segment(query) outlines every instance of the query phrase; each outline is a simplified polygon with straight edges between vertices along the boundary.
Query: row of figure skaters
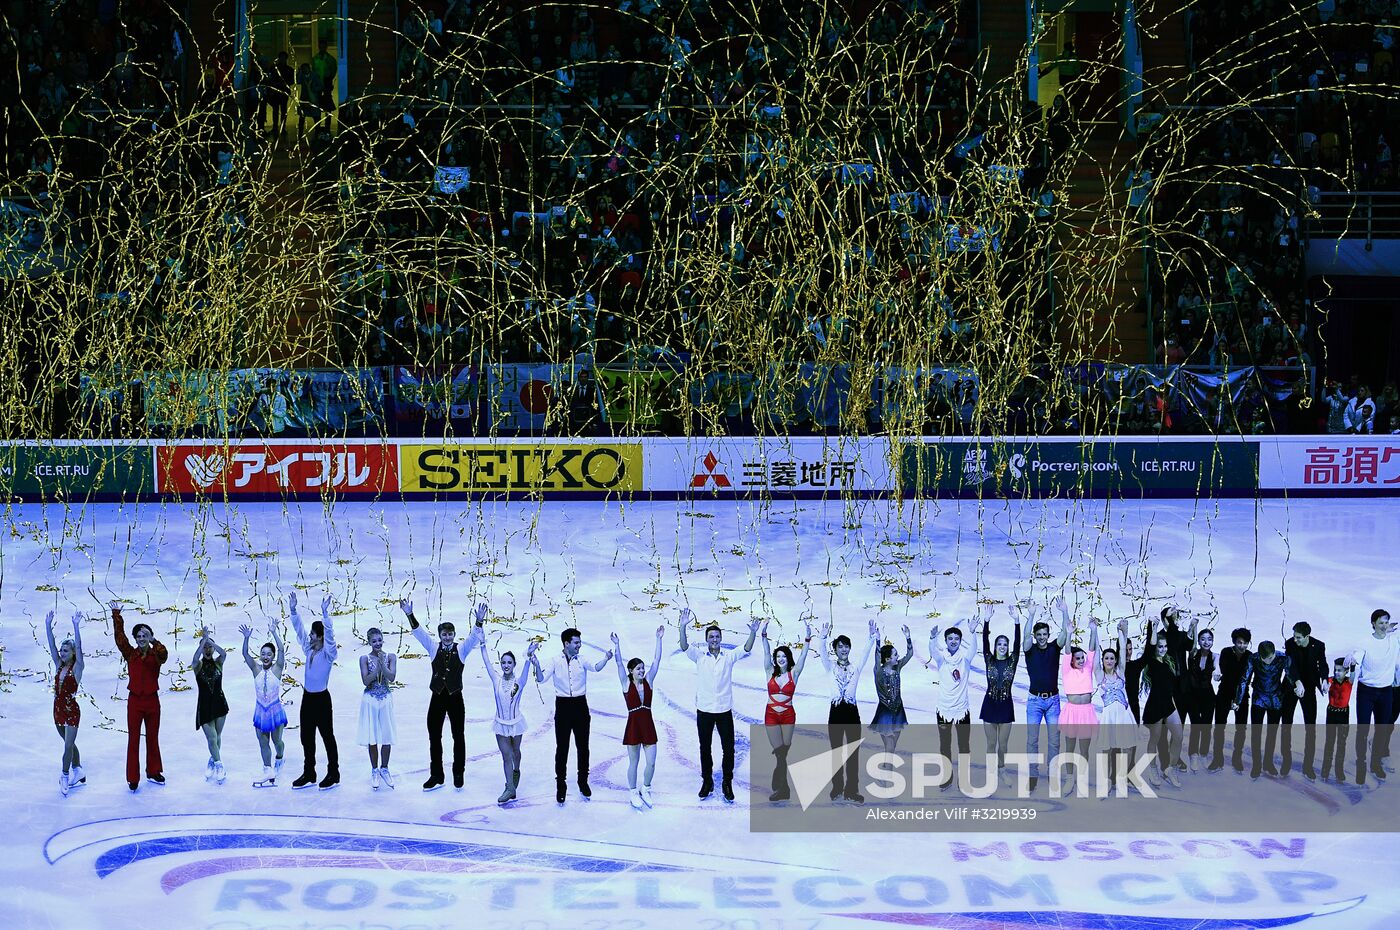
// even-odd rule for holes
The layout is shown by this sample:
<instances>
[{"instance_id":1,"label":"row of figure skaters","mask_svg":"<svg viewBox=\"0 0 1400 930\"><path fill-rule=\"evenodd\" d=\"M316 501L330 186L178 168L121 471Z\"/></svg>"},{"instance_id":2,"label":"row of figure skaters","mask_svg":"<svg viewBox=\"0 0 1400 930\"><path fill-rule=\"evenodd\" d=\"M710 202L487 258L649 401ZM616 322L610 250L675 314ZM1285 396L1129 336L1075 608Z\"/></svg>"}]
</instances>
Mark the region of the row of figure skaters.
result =
<instances>
[{"instance_id":1,"label":"row of figure skaters","mask_svg":"<svg viewBox=\"0 0 1400 930\"><path fill-rule=\"evenodd\" d=\"M1354 689L1358 716L1354 780L1386 779L1392 727L1400 708L1400 638L1387 610L1375 610L1369 639L1330 663L1323 643L1305 621L1295 625L1282 653L1270 640L1252 649L1252 634L1246 627L1231 632L1232 645L1216 655L1213 633L1196 618L1184 629L1180 609L1169 606L1146 625L1145 649L1134 658L1127 619L1117 623L1117 646L1100 647L1100 623L1089 619L1083 645L1063 598L1055 599L1061 622L1057 634L1032 604L1013 604L1014 638L990 633L995 606L979 611L968 632L980 636L985 690L979 715L1004 781L1011 727L1016 717L1012 694L1020 662L1025 661L1029 684L1025 707L1027 756L1039 755L1042 724L1052 760L1061 750L1086 756L1100 734L1097 749L1107 753L1110 780L1133 765L1145 725L1148 746L1157 753L1147 780L1180 787L1179 772L1225 767L1223 742L1232 716L1235 727L1231 764L1243 773L1244 726L1250 724L1251 776L1286 777L1292 766L1291 727L1282 726L1281 766L1274 766L1279 724L1291 724L1299 707L1305 724L1302 773L1317 778L1315 728L1319 698L1326 702L1322 777L1342 779ZM569 742L577 752L576 787L588 799L591 716L587 702L591 676L613 662L628 712L622 743L627 747L630 802L638 810L651 806L658 737L651 710L666 628L658 627L650 664L639 656L624 662L617 634L599 662L584 661L579 629L564 629L558 652L545 660L538 653L540 641L530 640L522 661L510 650L492 661L486 647L487 604L477 604L474 625L466 638L458 638L454 623L439 622L435 642L415 615L411 601L400 602L413 635L431 657L428 792L446 784L441 730L450 722L453 750L452 776L456 788L464 785L466 747L462 673L476 650L490 679L495 703L492 727L501 757L504 784L498 803L515 801L526 724L521 710L525 681L551 682L555 690L556 800L564 804L568 793ZM850 637L806 625L801 644L775 646L765 623L751 622L743 646L728 647L718 625L707 626L702 643L690 643L687 632L695 626L695 614L683 608L677 621L679 650L696 665L696 717L702 782L699 797L710 798L716 789L712 743L717 730L721 741L720 790L726 802L734 802L734 667L763 639L766 702L763 721L775 762L771 801L790 798L787 761L797 723L794 701L806 662L814 650L827 672L827 731L834 746L861 742L858 688L873 655L877 703L869 725L889 752L895 752L907 717L902 694L902 669L916 656L908 626L902 628L906 648L883 642L877 623L869 622L869 639L857 658ZM292 788L334 789L341 781L329 679L339 656L328 596L321 602L321 619L304 625L294 591L288 601L291 624L305 658L299 719L303 769ZM148 784L165 785L159 744L159 671L169 657L148 624L137 623L128 639L119 601L110 602L115 642L128 667L126 783L134 793L141 785L140 734L146 734L145 776ZM369 651L357 658L362 685L357 741L368 749L371 788L393 789L392 747L398 741L391 689L397 681L397 656L383 649L384 632L372 627L366 634ZM270 640L251 652L252 628L243 625L242 657L256 688L252 721L264 763L255 787L276 787L285 760L284 730L289 721L281 698L287 652L276 622L269 623ZM971 728L969 697L975 654L960 628L932 627L924 666L938 668L936 709L940 748L952 760L968 754ZM87 782L76 741L81 711L75 697L83 674L81 612L73 617L73 638L55 643L53 613L45 621L54 666L54 722L64 742L60 790L64 795ZM207 781L223 784L222 734L229 709L223 690L225 651L206 629L191 661L197 691L196 724L208 741ZM859 752L852 754L829 786L831 798L858 802ZM319 734L326 753L326 774L319 778L316 739ZM1030 790L1035 792L1043 768L1031 763Z\"/></svg>"}]
</instances>

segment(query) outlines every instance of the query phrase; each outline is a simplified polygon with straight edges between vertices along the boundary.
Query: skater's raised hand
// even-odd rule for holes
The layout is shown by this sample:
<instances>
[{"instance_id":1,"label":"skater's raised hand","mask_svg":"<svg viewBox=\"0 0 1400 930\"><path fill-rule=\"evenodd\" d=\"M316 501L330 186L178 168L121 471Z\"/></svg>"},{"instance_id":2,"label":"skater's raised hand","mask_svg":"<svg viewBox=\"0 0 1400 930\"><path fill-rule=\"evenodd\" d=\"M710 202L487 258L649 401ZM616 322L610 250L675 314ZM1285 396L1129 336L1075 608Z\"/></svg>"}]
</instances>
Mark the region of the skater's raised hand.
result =
<instances>
[{"instance_id":1,"label":"skater's raised hand","mask_svg":"<svg viewBox=\"0 0 1400 930\"><path fill-rule=\"evenodd\" d=\"M483 626L487 617L488 611L488 605L484 602L477 604L475 610L475 625L479 627Z\"/></svg>"},{"instance_id":2,"label":"skater's raised hand","mask_svg":"<svg viewBox=\"0 0 1400 930\"><path fill-rule=\"evenodd\" d=\"M878 626L875 620L870 620L868 625L869 629L869 633L872 639L879 636Z\"/></svg>"},{"instance_id":3,"label":"skater's raised hand","mask_svg":"<svg viewBox=\"0 0 1400 930\"><path fill-rule=\"evenodd\" d=\"M292 613L296 613L298 608L298 597L297 592L294 590L290 592L288 600L289 610Z\"/></svg>"},{"instance_id":4,"label":"skater's raised hand","mask_svg":"<svg viewBox=\"0 0 1400 930\"><path fill-rule=\"evenodd\" d=\"M769 621L765 619L761 624L759 634L764 641L768 641L768 631Z\"/></svg>"},{"instance_id":5,"label":"skater's raised hand","mask_svg":"<svg viewBox=\"0 0 1400 930\"><path fill-rule=\"evenodd\" d=\"M114 613L120 613L122 609L121 602L118 600L113 600L109 602L109 609Z\"/></svg>"},{"instance_id":6,"label":"skater's raised hand","mask_svg":"<svg viewBox=\"0 0 1400 930\"><path fill-rule=\"evenodd\" d=\"M55 612L51 610L46 613L45 624L46 629L51 628L55 618Z\"/></svg>"},{"instance_id":7,"label":"skater's raised hand","mask_svg":"<svg viewBox=\"0 0 1400 930\"><path fill-rule=\"evenodd\" d=\"M912 636L911 631L908 625L906 624L901 626L901 631L905 636L907 641L912 641Z\"/></svg>"},{"instance_id":8,"label":"skater's raised hand","mask_svg":"<svg viewBox=\"0 0 1400 930\"><path fill-rule=\"evenodd\" d=\"M766 626L766 621L761 621L756 618L750 621L748 625L751 637L757 634L760 625Z\"/></svg>"},{"instance_id":9,"label":"skater's raised hand","mask_svg":"<svg viewBox=\"0 0 1400 930\"><path fill-rule=\"evenodd\" d=\"M323 599L321 603L321 613L323 617L328 616L333 602L332 596L328 594Z\"/></svg>"},{"instance_id":10,"label":"skater's raised hand","mask_svg":"<svg viewBox=\"0 0 1400 930\"><path fill-rule=\"evenodd\" d=\"M243 635L245 642L251 637L252 629L250 625L246 624L243 624L238 627L240 633Z\"/></svg>"},{"instance_id":11,"label":"skater's raised hand","mask_svg":"<svg viewBox=\"0 0 1400 930\"><path fill-rule=\"evenodd\" d=\"M688 607L683 607L680 612L678 622L680 626L685 627L691 625L694 621L694 612Z\"/></svg>"},{"instance_id":12,"label":"skater's raised hand","mask_svg":"<svg viewBox=\"0 0 1400 930\"><path fill-rule=\"evenodd\" d=\"M398 602L402 612L407 616L413 616L413 602L409 599L402 599Z\"/></svg>"},{"instance_id":13,"label":"skater's raised hand","mask_svg":"<svg viewBox=\"0 0 1400 930\"><path fill-rule=\"evenodd\" d=\"M619 636L616 632L610 633L610 639L613 644L615 652L616 651L620 650L620 641Z\"/></svg>"},{"instance_id":14,"label":"skater's raised hand","mask_svg":"<svg viewBox=\"0 0 1400 930\"><path fill-rule=\"evenodd\" d=\"M527 648L527 658L534 656L540 644L538 640L532 640Z\"/></svg>"},{"instance_id":15,"label":"skater's raised hand","mask_svg":"<svg viewBox=\"0 0 1400 930\"><path fill-rule=\"evenodd\" d=\"M656 631L656 637L659 641L664 638L665 629L664 625L659 625Z\"/></svg>"}]
</instances>

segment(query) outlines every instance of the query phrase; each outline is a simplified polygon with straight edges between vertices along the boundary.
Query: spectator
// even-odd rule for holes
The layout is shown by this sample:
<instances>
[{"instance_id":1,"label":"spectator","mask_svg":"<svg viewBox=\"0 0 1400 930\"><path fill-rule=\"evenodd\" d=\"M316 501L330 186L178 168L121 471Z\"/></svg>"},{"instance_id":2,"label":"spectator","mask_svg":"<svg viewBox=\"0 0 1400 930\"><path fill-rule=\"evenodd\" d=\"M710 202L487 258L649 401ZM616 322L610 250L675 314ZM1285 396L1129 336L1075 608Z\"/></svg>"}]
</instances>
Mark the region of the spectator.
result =
<instances>
[{"instance_id":1,"label":"spectator","mask_svg":"<svg viewBox=\"0 0 1400 930\"><path fill-rule=\"evenodd\" d=\"M1376 406L1370 395L1370 391L1364 384L1358 388L1357 394L1348 401L1344 414L1344 420L1345 432L1356 434L1373 432Z\"/></svg>"}]
</instances>

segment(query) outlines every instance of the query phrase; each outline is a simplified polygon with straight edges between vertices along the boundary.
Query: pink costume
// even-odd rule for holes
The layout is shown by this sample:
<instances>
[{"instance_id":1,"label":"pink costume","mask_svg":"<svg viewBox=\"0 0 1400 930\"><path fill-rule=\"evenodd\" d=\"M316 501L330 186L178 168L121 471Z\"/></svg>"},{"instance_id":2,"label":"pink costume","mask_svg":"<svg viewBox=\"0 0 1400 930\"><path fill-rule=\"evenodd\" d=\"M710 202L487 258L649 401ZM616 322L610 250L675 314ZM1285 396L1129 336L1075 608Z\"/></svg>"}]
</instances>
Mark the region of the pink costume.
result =
<instances>
[{"instance_id":1,"label":"pink costume","mask_svg":"<svg viewBox=\"0 0 1400 930\"><path fill-rule=\"evenodd\" d=\"M1059 719L1059 725L1066 738L1085 739L1092 737L1097 725L1097 714L1091 701L1079 705L1062 698ZM1061 659L1061 667L1063 695L1092 695L1094 688L1094 670L1098 652L1086 651L1082 668L1074 668L1072 664L1073 651L1066 651Z\"/></svg>"}]
</instances>

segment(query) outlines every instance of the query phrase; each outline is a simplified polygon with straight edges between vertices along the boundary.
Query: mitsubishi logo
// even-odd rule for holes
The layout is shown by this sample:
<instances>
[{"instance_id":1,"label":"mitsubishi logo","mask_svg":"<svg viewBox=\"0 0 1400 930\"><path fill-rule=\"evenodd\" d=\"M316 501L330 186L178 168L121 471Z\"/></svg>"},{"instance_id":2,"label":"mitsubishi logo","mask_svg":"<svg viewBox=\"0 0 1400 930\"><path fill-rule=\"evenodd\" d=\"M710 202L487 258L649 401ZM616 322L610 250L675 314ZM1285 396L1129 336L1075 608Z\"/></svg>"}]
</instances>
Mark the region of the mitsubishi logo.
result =
<instances>
[{"instance_id":1,"label":"mitsubishi logo","mask_svg":"<svg viewBox=\"0 0 1400 930\"><path fill-rule=\"evenodd\" d=\"M707 452L701 462L704 471L693 475L691 488L705 488L712 480L716 488L731 488L731 482L723 472L717 472L716 469L720 463L711 450Z\"/></svg>"}]
</instances>

